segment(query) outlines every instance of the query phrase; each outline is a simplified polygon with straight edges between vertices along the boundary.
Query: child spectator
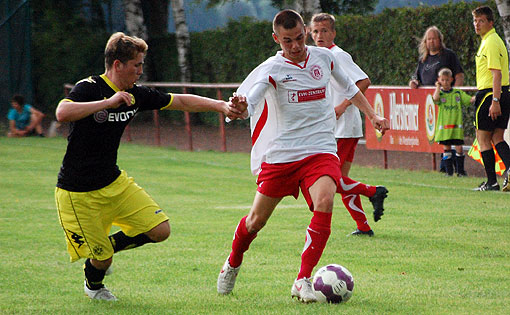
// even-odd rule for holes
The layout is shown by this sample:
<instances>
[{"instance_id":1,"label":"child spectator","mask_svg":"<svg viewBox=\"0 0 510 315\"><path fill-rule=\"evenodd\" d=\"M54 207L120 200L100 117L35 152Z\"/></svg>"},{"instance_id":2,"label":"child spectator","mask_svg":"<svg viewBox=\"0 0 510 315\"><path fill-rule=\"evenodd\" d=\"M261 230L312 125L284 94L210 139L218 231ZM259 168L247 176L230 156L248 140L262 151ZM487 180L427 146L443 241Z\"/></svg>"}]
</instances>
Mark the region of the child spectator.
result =
<instances>
[{"instance_id":1,"label":"child spectator","mask_svg":"<svg viewBox=\"0 0 510 315\"><path fill-rule=\"evenodd\" d=\"M462 146L464 143L464 136L462 112L462 106L467 106L471 104L472 97L465 92L456 88L452 88L453 77L451 69L443 68L438 72L438 78L435 84L436 88L433 95L433 100L439 107L439 111L436 126L435 137L435 141L443 145L444 152L443 157L445 164L447 175L452 176L454 171L452 155L456 154L456 168L458 177L467 175L464 169L464 157ZM455 150L450 149L454 144Z\"/></svg>"}]
</instances>

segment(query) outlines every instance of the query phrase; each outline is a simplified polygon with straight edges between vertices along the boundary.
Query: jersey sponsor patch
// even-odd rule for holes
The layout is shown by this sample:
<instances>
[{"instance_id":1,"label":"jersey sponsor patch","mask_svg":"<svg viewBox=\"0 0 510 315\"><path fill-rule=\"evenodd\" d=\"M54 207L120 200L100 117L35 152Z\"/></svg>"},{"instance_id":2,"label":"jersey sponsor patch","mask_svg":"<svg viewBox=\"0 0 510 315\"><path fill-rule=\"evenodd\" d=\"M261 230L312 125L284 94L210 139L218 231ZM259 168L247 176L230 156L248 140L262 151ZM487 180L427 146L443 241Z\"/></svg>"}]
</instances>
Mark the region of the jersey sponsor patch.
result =
<instances>
[{"instance_id":1,"label":"jersey sponsor patch","mask_svg":"<svg viewBox=\"0 0 510 315\"><path fill-rule=\"evenodd\" d=\"M312 101L322 99L326 97L326 89L327 88L323 87L322 88L303 90L295 91L297 90L292 90L288 92L288 99L289 103L296 103Z\"/></svg>"}]
</instances>

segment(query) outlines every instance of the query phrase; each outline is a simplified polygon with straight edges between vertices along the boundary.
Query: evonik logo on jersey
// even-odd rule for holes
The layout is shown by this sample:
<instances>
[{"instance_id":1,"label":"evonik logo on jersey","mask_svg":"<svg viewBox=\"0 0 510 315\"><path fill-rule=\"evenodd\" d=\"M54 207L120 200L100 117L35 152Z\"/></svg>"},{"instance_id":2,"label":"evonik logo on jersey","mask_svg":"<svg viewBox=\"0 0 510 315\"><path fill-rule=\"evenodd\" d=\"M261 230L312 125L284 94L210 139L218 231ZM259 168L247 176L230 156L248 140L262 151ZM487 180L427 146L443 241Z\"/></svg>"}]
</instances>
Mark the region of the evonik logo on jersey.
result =
<instances>
[{"instance_id":1,"label":"evonik logo on jersey","mask_svg":"<svg viewBox=\"0 0 510 315\"><path fill-rule=\"evenodd\" d=\"M136 113L138 109L137 108L132 110L120 112L114 112L110 113L106 110L99 111L94 114L94 120L99 123L103 123L107 121L112 122L123 122L127 121L136 114Z\"/></svg>"},{"instance_id":2,"label":"evonik logo on jersey","mask_svg":"<svg viewBox=\"0 0 510 315\"><path fill-rule=\"evenodd\" d=\"M322 99L326 97L326 90L325 86L320 88L305 90L292 90L288 92L288 99L289 103L296 103L312 101Z\"/></svg>"}]
</instances>

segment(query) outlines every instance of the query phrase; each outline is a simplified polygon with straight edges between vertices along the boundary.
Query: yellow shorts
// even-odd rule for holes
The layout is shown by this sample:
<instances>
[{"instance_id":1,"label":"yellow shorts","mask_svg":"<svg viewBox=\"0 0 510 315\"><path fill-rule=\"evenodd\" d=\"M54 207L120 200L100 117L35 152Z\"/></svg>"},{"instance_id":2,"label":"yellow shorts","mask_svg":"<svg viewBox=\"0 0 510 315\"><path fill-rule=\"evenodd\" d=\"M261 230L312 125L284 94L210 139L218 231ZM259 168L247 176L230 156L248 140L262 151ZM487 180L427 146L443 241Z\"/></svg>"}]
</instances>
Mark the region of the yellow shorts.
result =
<instances>
[{"instance_id":1,"label":"yellow shorts","mask_svg":"<svg viewBox=\"0 0 510 315\"><path fill-rule=\"evenodd\" d=\"M133 178L127 176L126 172L122 171L120 176L111 184L101 189L88 192L72 192L57 187L55 191L55 198L60 221L66 235L67 247L72 262L76 261L81 258L91 258L99 260L105 260L113 256L114 250L108 237L112 225L119 226L126 235L132 237L149 231L161 223L167 221L168 217L164 214L159 205L139 186L134 182Z\"/></svg>"}]
</instances>

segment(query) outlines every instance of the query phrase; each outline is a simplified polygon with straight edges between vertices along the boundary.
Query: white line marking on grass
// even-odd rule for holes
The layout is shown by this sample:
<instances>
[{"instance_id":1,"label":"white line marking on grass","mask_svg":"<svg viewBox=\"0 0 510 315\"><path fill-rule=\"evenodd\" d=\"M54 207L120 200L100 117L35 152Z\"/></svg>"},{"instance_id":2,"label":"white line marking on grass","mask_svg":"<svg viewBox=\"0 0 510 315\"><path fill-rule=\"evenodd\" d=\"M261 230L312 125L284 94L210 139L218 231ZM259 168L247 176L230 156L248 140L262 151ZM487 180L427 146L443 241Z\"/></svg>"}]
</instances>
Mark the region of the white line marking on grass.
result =
<instances>
[{"instance_id":1,"label":"white line marking on grass","mask_svg":"<svg viewBox=\"0 0 510 315\"><path fill-rule=\"evenodd\" d=\"M213 209L231 210L229 209L250 209L251 207L251 205L234 205L230 206L217 206ZM301 205L277 205L276 208L279 209L300 209L307 208L307 206L305 205L299 206Z\"/></svg>"}]
</instances>

